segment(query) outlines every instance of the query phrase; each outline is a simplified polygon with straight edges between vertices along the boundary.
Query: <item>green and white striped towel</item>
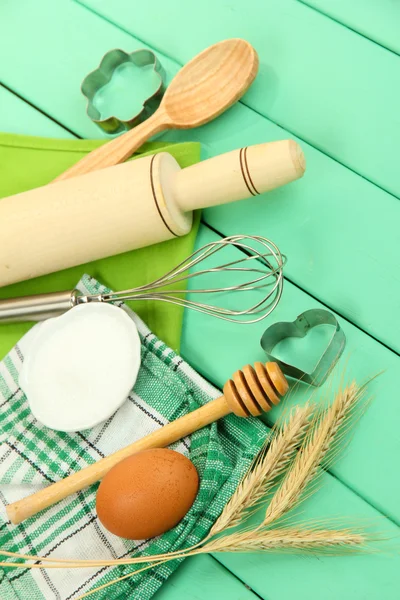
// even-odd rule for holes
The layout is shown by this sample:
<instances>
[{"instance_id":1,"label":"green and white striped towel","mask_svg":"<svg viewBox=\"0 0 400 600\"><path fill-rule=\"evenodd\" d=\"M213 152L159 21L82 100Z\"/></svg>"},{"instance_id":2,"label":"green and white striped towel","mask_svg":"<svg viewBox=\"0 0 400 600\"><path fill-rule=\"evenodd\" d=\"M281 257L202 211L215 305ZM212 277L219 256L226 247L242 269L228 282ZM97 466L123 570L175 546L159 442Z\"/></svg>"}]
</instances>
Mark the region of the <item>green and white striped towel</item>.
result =
<instances>
[{"instance_id":1,"label":"green and white striped towel","mask_svg":"<svg viewBox=\"0 0 400 600\"><path fill-rule=\"evenodd\" d=\"M29 339L29 332L0 364L0 502L1 512L0 529L1 549L49 557L104 560L125 557L140 553L146 555L168 552L197 543L205 536L264 442L267 430L264 424L256 419L240 419L231 415L175 444L174 449L189 456L199 472L201 483L196 501L187 515L174 529L152 540L134 542L121 539L106 531L96 517L95 506L96 484L76 494L17 526L12 525L7 518L4 506L92 463L209 401L221 393L203 379L186 363L151 332L134 312L122 305L137 325L142 341L142 364L134 389L122 407L106 422L90 430L72 434L53 431L36 421L29 409L26 398L18 384L18 376ZM71 600L100 585L133 571L133 566L82 569L3 569L1 573L0 596L1 600ZM171 561L94 594L94 598L112 600L131 598L148 600L178 565L178 561ZM88 293L110 291L88 276L84 276L78 287Z\"/></svg>"}]
</instances>

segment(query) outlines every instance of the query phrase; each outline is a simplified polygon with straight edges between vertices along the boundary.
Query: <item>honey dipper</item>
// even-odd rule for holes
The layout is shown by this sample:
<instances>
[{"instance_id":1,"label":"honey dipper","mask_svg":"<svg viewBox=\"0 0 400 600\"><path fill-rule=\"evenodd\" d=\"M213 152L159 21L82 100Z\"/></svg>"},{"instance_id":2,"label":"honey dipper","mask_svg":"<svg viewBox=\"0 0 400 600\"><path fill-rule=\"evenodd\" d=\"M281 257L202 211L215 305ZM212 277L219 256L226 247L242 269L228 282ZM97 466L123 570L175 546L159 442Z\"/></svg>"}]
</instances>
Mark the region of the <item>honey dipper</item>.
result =
<instances>
[{"instance_id":1,"label":"honey dipper","mask_svg":"<svg viewBox=\"0 0 400 600\"><path fill-rule=\"evenodd\" d=\"M13 524L17 524L103 478L112 467L125 458L140 451L160 447L165 447L231 413L241 417L257 416L270 410L288 390L288 384L279 366L273 362L266 363L256 362L254 368L248 364L241 370L236 371L232 379L225 384L222 396L164 426L132 444L65 478L25 498L7 506L7 514Z\"/></svg>"}]
</instances>

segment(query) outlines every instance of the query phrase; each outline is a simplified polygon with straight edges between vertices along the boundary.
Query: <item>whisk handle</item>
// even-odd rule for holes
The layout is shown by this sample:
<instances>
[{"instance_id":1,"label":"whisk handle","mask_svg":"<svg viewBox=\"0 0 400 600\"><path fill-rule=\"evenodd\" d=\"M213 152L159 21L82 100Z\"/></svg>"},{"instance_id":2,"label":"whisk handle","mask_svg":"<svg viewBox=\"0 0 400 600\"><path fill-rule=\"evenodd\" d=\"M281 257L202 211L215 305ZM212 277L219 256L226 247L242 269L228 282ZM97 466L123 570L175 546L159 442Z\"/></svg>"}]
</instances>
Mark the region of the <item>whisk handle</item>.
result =
<instances>
[{"instance_id":1,"label":"whisk handle","mask_svg":"<svg viewBox=\"0 0 400 600\"><path fill-rule=\"evenodd\" d=\"M39 294L35 295L4 299L0 299L0 323L10 323L26 321L41 321L52 317L59 316L77 304L80 293L77 289L70 291L65 291Z\"/></svg>"},{"instance_id":2,"label":"whisk handle","mask_svg":"<svg viewBox=\"0 0 400 600\"><path fill-rule=\"evenodd\" d=\"M302 177L305 170L305 158L299 145L292 139L254 145L233 151L207 160L182 170L175 174L174 189L174 199L179 208L185 213L196 209L214 206L255 196L271 190Z\"/></svg>"}]
</instances>

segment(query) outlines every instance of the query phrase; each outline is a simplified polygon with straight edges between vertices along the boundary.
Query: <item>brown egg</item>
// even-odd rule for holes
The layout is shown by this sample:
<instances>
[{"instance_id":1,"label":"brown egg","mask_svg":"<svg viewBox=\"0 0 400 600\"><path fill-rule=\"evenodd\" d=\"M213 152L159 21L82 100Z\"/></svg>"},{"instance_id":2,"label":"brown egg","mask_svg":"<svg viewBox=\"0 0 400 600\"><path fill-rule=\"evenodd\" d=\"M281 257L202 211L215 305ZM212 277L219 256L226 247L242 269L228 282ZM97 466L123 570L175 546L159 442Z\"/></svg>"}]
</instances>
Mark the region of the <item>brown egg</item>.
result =
<instances>
[{"instance_id":1,"label":"brown egg","mask_svg":"<svg viewBox=\"0 0 400 600\"><path fill-rule=\"evenodd\" d=\"M104 527L114 534L127 539L147 539L161 534L177 525L191 507L196 497L199 484L198 473L192 462L182 454L169 449L158 448L144 451L133 455L123 460L112 468L106 475L99 486L96 499L97 514Z\"/></svg>"}]
</instances>

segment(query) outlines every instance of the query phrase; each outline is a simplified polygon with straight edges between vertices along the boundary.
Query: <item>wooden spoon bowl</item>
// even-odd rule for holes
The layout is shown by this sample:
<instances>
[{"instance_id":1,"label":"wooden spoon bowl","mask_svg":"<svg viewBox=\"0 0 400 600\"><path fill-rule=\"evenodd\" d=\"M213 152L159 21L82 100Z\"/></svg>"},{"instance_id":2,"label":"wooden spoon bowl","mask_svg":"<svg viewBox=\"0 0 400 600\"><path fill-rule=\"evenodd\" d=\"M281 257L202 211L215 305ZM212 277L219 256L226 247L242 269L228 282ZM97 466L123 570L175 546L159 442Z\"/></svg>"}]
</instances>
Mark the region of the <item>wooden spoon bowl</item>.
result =
<instances>
[{"instance_id":1,"label":"wooden spoon bowl","mask_svg":"<svg viewBox=\"0 0 400 600\"><path fill-rule=\"evenodd\" d=\"M166 92L160 107L169 119L173 127L179 129L198 127L214 119L239 99L247 90L255 78L258 70L258 57L254 48L247 41L240 39L231 39L218 43L206 49L189 62L178 73L171 83Z\"/></svg>"},{"instance_id":2,"label":"wooden spoon bowl","mask_svg":"<svg viewBox=\"0 0 400 600\"><path fill-rule=\"evenodd\" d=\"M61 175L55 180L62 180L123 162L148 139L157 133L167 129L187 129L197 127L214 119L238 100L247 90L256 76L258 68L258 56L253 47L243 39L228 39L209 47L194 58L182 68L171 82L157 111L147 120L140 125L93 151Z\"/></svg>"}]
</instances>

